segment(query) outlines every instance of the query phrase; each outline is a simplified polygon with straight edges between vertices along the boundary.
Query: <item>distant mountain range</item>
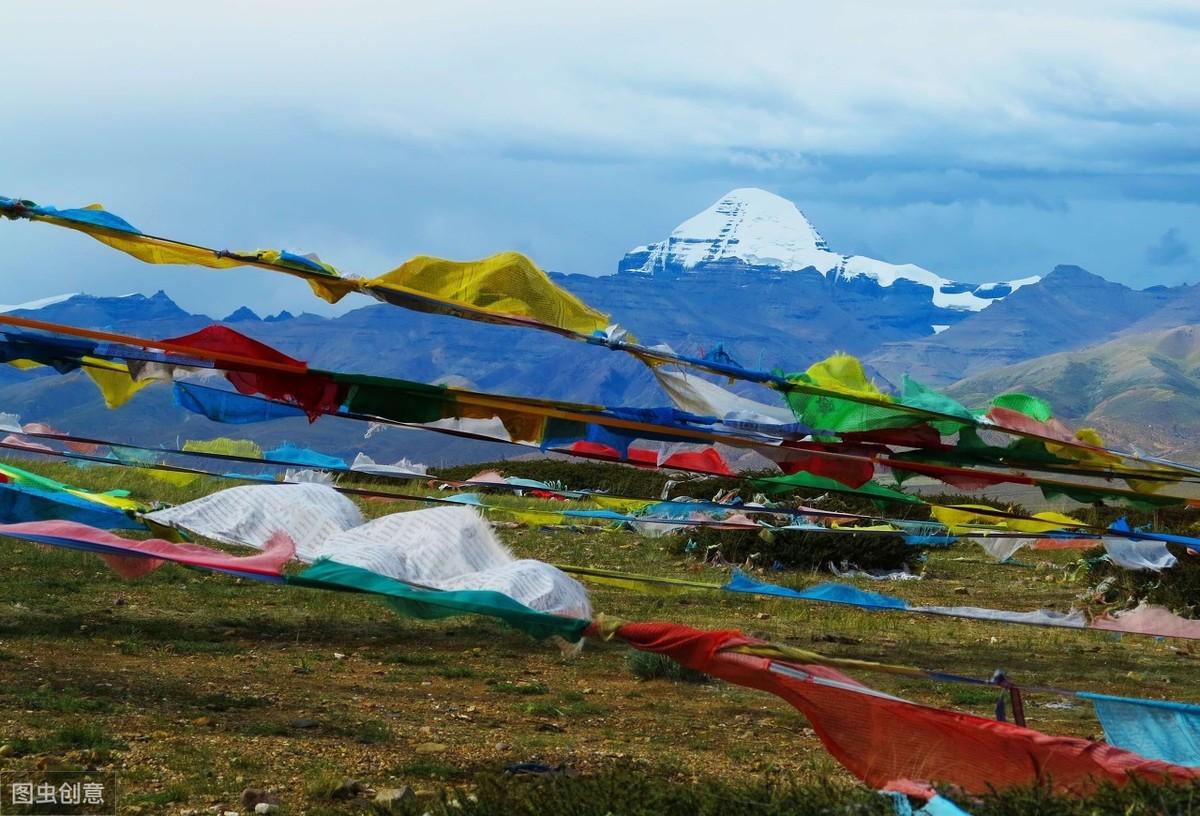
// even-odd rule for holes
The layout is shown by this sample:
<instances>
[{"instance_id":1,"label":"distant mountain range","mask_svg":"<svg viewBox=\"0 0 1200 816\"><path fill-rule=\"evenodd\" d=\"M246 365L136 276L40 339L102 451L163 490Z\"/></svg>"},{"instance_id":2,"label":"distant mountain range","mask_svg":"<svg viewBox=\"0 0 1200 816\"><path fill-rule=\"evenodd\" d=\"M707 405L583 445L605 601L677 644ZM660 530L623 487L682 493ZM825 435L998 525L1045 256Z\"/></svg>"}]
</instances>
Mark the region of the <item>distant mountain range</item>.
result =
<instances>
[{"instance_id":1,"label":"distant mountain range","mask_svg":"<svg viewBox=\"0 0 1200 816\"><path fill-rule=\"evenodd\" d=\"M634 248L618 262L615 274L599 277L553 274L556 281L647 342L667 342L677 350L700 355L720 348L746 367L797 371L837 350L860 355L884 384L897 382L902 372L976 401L1000 390L1023 387L1050 398L1066 416L1121 427L1120 438L1155 451L1188 449L1176 436L1189 434L1187 399L1196 380L1189 359L1158 349L1182 347L1162 330L1200 323L1200 287L1192 285L1134 290L1071 266L1057 266L1047 276L984 284L960 284L914 265L899 265L833 251L793 203L761 190L740 188L683 223L664 240ZM221 320L240 331L320 367L461 384L498 392L641 406L664 405L667 400L641 365L624 355L526 330L473 323L375 304L332 318L284 312L262 318L247 304ZM267 441L300 440L338 453L374 447L382 455L419 456L434 464L495 456L520 449L476 445L420 432L391 432L364 443L361 426L324 419L311 428L293 421L229 429L169 407L169 389L148 388L118 413L107 412L80 377L25 373L0 365L0 409L59 424L69 430L147 441L241 433ZM0 310L57 322L160 338L183 335L215 321L186 312L160 291L149 297L57 296ZM1137 406L1152 397L1157 418L1141 417ZM1084 371L1096 400L1084 399L1079 373ZM772 400L752 386L736 386L744 393Z\"/></svg>"},{"instance_id":2,"label":"distant mountain range","mask_svg":"<svg viewBox=\"0 0 1200 816\"><path fill-rule=\"evenodd\" d=\"M947 391L966 403L978 403L997 393L1016 389L1050 399L1061 417L1078 426L1095 426L1108 441L1187 461L1200 460L1200 325L1187 325L1145 333L1126 334L1116 339L1076 351L1061 352L980 373L952 385Z\"/></svg>"}]
</instances>

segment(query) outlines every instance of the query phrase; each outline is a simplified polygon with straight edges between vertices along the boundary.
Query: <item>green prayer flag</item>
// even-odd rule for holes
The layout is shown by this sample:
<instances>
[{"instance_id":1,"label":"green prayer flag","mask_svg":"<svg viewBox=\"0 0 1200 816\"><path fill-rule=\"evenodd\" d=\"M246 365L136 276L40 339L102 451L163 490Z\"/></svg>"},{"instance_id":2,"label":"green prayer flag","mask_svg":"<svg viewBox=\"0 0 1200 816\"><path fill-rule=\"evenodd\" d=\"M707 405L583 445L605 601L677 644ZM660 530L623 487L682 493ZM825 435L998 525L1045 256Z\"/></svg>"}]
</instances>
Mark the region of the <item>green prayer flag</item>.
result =
<instances>
[{"instance_id":1,"label":"green prayer flag","mask_svg":"<svg viewBox=\"0 0 1200 816\"><path fill-rule=\"evenodd\" d=\"M784 476L754 479L752 483L770 493L781 493L800 488L846 493L911 504L924 504L922 500L915 496L891 489L872 481L868 482L857 488L852 488L833 479L802 471Z\"/></svg>"},{"instance_id":2,"label":"green prayer flag","mask_svg":"<svg viewBox=\"0 0 1200 816\"><path fill-rule=\"evenodd\" d=\"M374 594L384 597L387 604L400 614L425 619L434 619L466 614L480 614L500 619L517 629L539 639L557 635L572 642L580 640L590 621L555 615L530 608L502 593L490 590L447 590L422 589L392 578L357 567L327 559L318 561L300 573L284 578L288 584L313 588Z\"/></svg>"},{"instance_id":3,"label":"green prayer flag","mask_svg":"<svg viewBox=\"0 0 1200 816\"><path fill-rule=\"evenodd\" d=\"M1049 403L1042 399L1026 394L1016 392L999 395L992 400L993 406L1014 411L1041 422L1046 422L1053 418L1053 411Z\"/></svg>"}]
</instances>

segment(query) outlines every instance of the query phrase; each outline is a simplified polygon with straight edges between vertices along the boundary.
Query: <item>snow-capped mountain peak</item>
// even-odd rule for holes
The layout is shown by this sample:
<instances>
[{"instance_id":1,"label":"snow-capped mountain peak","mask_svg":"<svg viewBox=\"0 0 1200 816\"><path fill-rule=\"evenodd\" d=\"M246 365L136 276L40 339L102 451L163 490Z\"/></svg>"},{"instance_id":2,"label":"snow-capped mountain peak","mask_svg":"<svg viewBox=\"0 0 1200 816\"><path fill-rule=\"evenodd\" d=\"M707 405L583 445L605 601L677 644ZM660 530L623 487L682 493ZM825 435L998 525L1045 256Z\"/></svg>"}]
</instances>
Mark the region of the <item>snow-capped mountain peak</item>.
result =
<instances>
[{"instance_id":1,"label":"snow-capped mountain peak","mask_svg":"<svg viewBox=\"0 0 1200 816\"><path fill-rule=\"evenodd\" d=\"M666 241L633 250L632 255L640 250L647 253L646 263L640 268L626 270L652 274L658 267L670 263L689 270L703 264L733 259L755 266L770 266L782 269L802 269L810 266L822 271L836 266L841 257L829 251L825 241L795 204L775 194L756 188L740 188L732 191L705 210L680 224Z\"/></svg>"},{"instance_id":2,"label":"snow-capped mountain peak","mask_svg":"<svg viewBox=\"0 0 1200 816\"><path fill-rule=\"evenodd\" d=\"M0 313L6 313L16 311L24 311L35 310L69 300L80 293L67 293L65 294L51 296L19 304L7 305L0 305Z\"/></svg>"},{"instance_id":3,"label":"snow-capped mountain peak","mask_svg":"<svg viewBox=\"0 0 1200 816\"><path fill-rule=\"evenodd\" d=\"M631 250L619 264L618 272L644 275L685 274L726 269L795 272L811 270L839 285L857 280L872 281L883 290L900 281L930 288L933 307L958 311L977 311L1039 279L1035 277L1010 282L967 284L954 282L913 264L898 265L861 256L844 255L830 250L823 237L793 202L759 188L737 188L705 210L680 224L666 240Z\"/></svg>"}]
</instances>

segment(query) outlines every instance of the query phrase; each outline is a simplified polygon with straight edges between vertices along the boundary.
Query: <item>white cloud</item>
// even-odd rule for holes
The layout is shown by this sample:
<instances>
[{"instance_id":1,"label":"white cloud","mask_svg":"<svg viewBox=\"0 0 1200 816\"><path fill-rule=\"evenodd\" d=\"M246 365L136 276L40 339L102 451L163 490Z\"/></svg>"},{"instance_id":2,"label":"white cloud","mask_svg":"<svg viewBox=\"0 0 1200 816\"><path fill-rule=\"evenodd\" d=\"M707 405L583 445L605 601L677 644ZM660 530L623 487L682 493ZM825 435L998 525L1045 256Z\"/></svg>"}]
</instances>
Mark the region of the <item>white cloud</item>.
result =
<instances>
[{"instance_id":1,"label":"white cloud","mask_svg":"<svg viewBox=\"0 0 1200 816\"><path fill-rule=\"evenodd\" d=\"M830 154L918 153L954 160L1036 167L1112 169L1131 146L1179 139L1200 116L1200 54L1193 30L1170 22L1182 4L1102 3L686 3L282 2L124 3L6 4L0 14L8 64L21 67L6 83L21 113L63 115L66 108L131 120L205 111L209 117L271 117L299 112L316 116L328 127L387 135L443 150L541 149L638 157L669 156L727 159L747 151Z\"/></svg>"}]
</instances>

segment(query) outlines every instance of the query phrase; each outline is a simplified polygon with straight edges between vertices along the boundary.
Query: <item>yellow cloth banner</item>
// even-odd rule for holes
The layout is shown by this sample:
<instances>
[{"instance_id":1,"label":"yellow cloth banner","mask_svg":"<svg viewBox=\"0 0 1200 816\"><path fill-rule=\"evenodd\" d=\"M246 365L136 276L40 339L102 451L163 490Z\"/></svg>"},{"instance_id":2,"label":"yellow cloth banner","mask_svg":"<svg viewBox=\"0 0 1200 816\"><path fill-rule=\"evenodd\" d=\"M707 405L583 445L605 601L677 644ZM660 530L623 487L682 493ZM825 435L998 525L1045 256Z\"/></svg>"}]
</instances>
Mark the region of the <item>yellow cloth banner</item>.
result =
<instances>
[{"instance_id":1,"label":"yellow cloth banner","mask_svg":"<svg viewBox=\"0 0 1200 816\"><path fill-rule=\"evenodd\" d=\"M91 357L82 357L81 360L84 364L84 371L100 390L107 408L112 409L119 408L129 401L138 391L155 382L151 380L135 381L130 374L127 365Z\"/></svg>"},{"instance_id":2,"label":"yellow cloth banner","mask_svg":"<svg viewBox=\"0 0 1200 816\"><path fill-rule=\"evenodd\" d=\"M994 514L1005 512L986 505L962 505L951 507L933 505L931 509L932 517L946 526L951 534L968 534L974 530L973 525L984 524L997 528L1011 531L1035 534L1067 529L1076 529L1086 525L1078 519L1056 512L1046 512L1038 513L1027 519L1004 518Z\"/></svg>"},{"instance_id":3,"label":"yellow cloth banner","mask_svg":"<svg viewBox=\"0 0 1200 816\"><path fill-rule=\"evenodd\" d=\"M221 437L210 440L189 440L184 443L182 450L259 459L263 458L263 451L258 444L250 440Z\"/></svg>"},{"instance_id":4,"label":"yellow cloth banner","mask_svg":"<svg viewBox=\"0 0 1200 816\"><path fill-rule=\"evenodd\" d=\"M608 317L587 305L570 293L556 286L544 272L525 256L516 252L504 252L476 261L460 262L426 256L417 256L389 273L365 282L364 288L414 294L499 315L524 317L574 332L587 335L607 327Z\"/></svg>"}]
</instances>

